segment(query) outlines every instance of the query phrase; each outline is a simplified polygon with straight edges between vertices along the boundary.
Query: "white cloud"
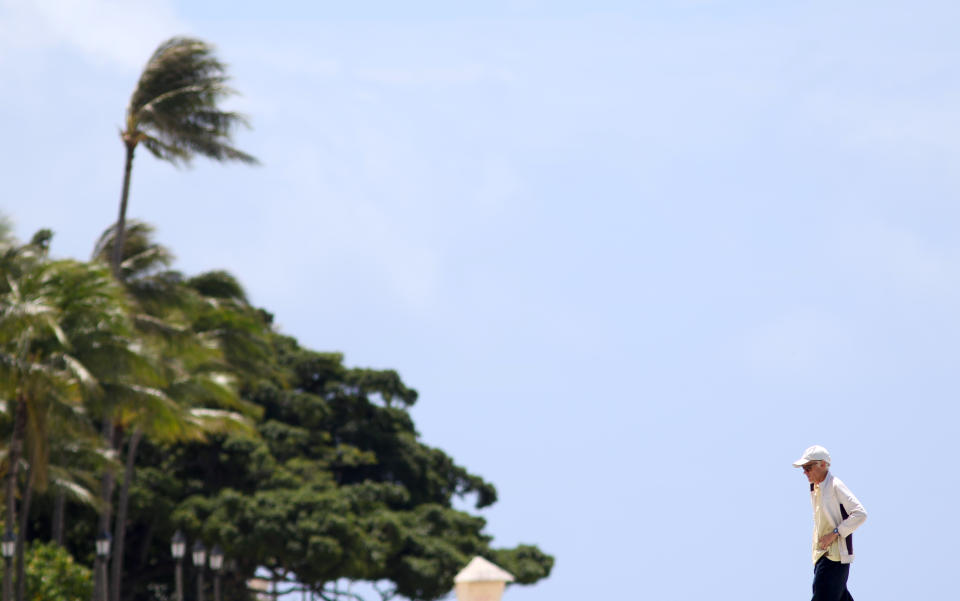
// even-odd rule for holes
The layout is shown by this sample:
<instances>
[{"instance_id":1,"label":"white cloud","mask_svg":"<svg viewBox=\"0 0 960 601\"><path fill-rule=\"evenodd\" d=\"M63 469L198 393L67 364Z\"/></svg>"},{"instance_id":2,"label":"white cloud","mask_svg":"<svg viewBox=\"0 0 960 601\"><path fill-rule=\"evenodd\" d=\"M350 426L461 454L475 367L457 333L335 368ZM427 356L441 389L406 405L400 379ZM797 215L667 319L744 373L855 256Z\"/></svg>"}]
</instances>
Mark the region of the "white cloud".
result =
<instances>
[{"instance_id":1,"label":"white cloud","mask_svg":"<svg viewBox=\"0 0 960 601\"><path fill-rule=\"evenodd\" d=\"M81 52L91 60L118 64L130 68L138 68L143 65L157 44L170 36L184 33L184 24L177 17L171 0L0 0L0 56L12 51L51 48L62 46Z\"/></svg>"}]
</instances>

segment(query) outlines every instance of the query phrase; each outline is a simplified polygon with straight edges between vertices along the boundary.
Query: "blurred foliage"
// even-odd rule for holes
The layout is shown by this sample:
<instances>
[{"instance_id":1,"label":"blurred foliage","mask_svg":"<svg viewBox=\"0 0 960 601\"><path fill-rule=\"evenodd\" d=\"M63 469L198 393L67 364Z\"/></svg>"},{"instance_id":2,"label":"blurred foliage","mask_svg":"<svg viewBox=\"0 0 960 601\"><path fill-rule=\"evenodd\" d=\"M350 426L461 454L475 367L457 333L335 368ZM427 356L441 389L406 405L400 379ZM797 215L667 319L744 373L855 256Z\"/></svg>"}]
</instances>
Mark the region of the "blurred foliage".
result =
<instances>
[{"instance_id":1,"label":"blurred foliage","mask_svg":"<svg viewBox=\"0 0 960 601\"><path fill-rule=\"evenodd\" d=\"M169 400L208 420L220 410L236 412L251 426L244 428L206 428L202 436L175 437L152 435L145 423L129 491L122 601L144 601L168 597L175 567L169 548L174 531L182 530L189 540L222 545L227 559L223 576L224 599L253 599L246 581L263 572L289 589L296 581L324 599L345 598L336 585L344 580L376 583L382 595L428 600L444 596L453 589L453 576L478 554L512 572L521 585L548 578L554 559L530 544L507 549L494 548L484 518L461 509L469 501L478 510L497 502L496 487L421 440L409 411L419 397L394 370L346 366L342 354L304 349L295 338L275 331L270 313L249 304L241 284L227 272L216 271L189 277L167 269L172 253L152 241L152 228L133 222L124 243L131 253L124 272L129 321L137 326L124 335L143 337L142 347L162 350L157 356L177 358L169 383L164 385ZM97 508L66 498L65 546L81 561L92 564ZM55 490L37 492L27 534L30 539L50 539L56 510ZM96 256L109 257L112 240L108 231L97 245ZM88 458L72 467L78 474L92 468ZM156 377L127 369L124 378Z\"/></svg>"},{"instance_id":2,"label":"blurred foliage","mask_svg":"<svg viewBox=\"0 0 960 601\"><path fill-rule=\"evenodd\" d=\"M55 544L37 541L26 546L26 600L31 601L89 601L92 595L93 586L91 570L75 561L67 550ZM3 574L0 569L0 586L2 586Z\"/></svg>"},{"instance_id":3,"label":"blurred foliage","mask_svg":"<svg viewBox=\"0 0 960 601\"><path fill-rule=\"evenodd\" d=\"M85 601L91 598L93 585L90 569L75 562L73 558L66 549L52 543L34 542L29 545L27 555L26 582L27 598L31 601Z\"/></svg>"}]
</instances>

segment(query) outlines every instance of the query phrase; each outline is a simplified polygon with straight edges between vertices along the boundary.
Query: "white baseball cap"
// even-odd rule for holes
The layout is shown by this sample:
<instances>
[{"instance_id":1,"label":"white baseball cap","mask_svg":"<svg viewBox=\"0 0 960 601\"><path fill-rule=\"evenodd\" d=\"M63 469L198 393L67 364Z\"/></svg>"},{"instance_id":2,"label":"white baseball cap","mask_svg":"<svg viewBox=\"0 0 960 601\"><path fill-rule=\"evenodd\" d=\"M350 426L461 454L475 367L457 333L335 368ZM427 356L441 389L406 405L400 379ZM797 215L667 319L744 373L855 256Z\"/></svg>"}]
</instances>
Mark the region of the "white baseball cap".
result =
<instances>
[{"instance_id":1,"label":"white baseball cap","mask_svg":"<svg viewBox=\"0 0 960 601\"><path fill-rule=\"evenodd\" d=\"M801 458L792 463L794 467L801 467L807 463L814 461L822 460L827 462L831 462L830 454L823 446L815 445L808 448L801 457Z\"/></svg>"}]
</instances>

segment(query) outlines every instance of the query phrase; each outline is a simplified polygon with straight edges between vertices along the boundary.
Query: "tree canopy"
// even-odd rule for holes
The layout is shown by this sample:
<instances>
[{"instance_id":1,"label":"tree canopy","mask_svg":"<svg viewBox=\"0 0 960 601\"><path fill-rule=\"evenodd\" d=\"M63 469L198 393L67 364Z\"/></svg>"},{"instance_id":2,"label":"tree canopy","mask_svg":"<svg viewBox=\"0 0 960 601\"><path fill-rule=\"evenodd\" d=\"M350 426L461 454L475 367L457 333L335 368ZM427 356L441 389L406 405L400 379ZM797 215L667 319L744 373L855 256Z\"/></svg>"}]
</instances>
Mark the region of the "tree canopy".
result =
<instances>
[{"instance_id":1,"label":"tree canopy","mask_svg":"<svg viewBox=\"0 0 960 601\"><path fill-rule=\"evenodd\" d=\"M129 505L121 522L128 542L123 550L123 601L156 600L172 592L174 564L168 547L175 531L182 530L189 540L221 545L227 558L224 580L225 599L251 599L246 583L258 573L283 584L280 591L302 589L324 600L355 598L340 588L345 581L374 582L381 596L428 600L446 595L453 587L453 577L474 555L482 555L513 573L521 585L548 577L554 560L533 545L497 549L482 517L463 509L467 500L478 510L498 501L495 486L421 439L409 411L419 396L394 370L347 366L342 354L306 349L293 337L275 329L270 312L252 305L238 280L222 270L189 276L170 269L171 252L154 242L148 225L131 223L124 244L123 279L126 301L115 303L126 315L112 331L98 334L106 340L132 336L146 363L120 372L99 368L103 382L129 386L140 376L167 400L152 414L146 399L130 396L132 405L119 413L114 440L101 443L108 450L140 430L139 451L130 453ZM82 562L92 562L98 507L66 498L65 545ZM55 487L39 492L25 532L30 539L50 539L57 516ZM112 251L109 231L98 244L90 269L102 275ZM90 456L82 456L64 467L80 476L98 468ZM248 427L216 427L216 417L227 414L241 417ZM69 341L73 323L84 323L81 302L64 334ZM168 428L153 427L151 416L168 420ZM97 411L83 436L96 432Z\"/></svg>"}]
</instances>

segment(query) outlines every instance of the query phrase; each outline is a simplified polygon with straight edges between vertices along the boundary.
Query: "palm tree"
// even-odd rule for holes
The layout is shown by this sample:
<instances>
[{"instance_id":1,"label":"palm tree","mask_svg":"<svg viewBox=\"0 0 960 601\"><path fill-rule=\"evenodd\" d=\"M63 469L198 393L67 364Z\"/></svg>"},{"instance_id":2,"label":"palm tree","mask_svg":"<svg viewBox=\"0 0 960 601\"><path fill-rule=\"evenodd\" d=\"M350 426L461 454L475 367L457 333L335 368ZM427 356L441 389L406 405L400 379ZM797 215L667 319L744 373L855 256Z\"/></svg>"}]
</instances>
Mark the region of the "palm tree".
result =
<instances>
[{"instance_id":1,"label":"palm tree","mask_svg":"<svg viewBox=\"0 0 960 601\"><path fill-rule=\"evenodd\" d=\"M72 354L70 341L64 330L64 300L70 292L63 285L63 274L75 270L79 264L72 261L49 261L45 255L50 232L40 232L29 245L5 244L0 261L0 273L3 277L0 286L0 384L2 397L12 401L3 403L13 425L6 457L6 526L9 531L19 522L16 539L16 599L23 600L25 592L23 551L32 495L35 489L44 490L46 483L51 434L53 430L85 425L87 419L82 409L83 389L89 384L88 371ZM26 468L25 486L20 497L19 521L16 503L19 471L22 463ZM116 291L117 286L105 270L100 270L107 276L104 281Z\"/></svg>"},{"instance_id":2,"label":"palm tree","mask_svg":"<svg viewBox=\"0 0 960 601\"><path fill-rule=\"evenodd\" d=\"M83 398L87 415L109 419L119 398L131 395L144 388L160 381L159 372L148 353L143 352L131 320L130 305L126 299L125 292L104 264L61 261L50 282L61 292L57 297L57 307L60 313L60 323L70 346L70 355L78 370L83 369ZM110 440L97 437L93 421L69 425L69 436L54 440L51 445L51 459L54 463L53 483L58 495L54 520L56 541L61 542L64 507L67 494L76 501L95 506L101 512L105 510L103 499L92 500L89 491L90 468L98 467L101 473L114 471L116 467L109 458Z\"/></svg>"},{"instance_id":3,"label":"palm tree","mask_svg":"<svg viewBox=\"0 0 960 601\"><path fill-rule=\"evenodd\" d=\"M205 298L201 292L185 283L181 274L167 269L173 258L166 248L151 241L152 226L134 220L120 254L119 277L129 296L134 310L132 317L142 345L156 357L162 377L156 387L122 395L113 415L115 451L124 458L124 474L117 500L110 579L109 599L120 601L129 495L135 469L135 459L139 444L145 438L160 444L186 440L200 440L215 432L253 432L242 413L252 411L238 396L229 376L224 356L224 341L236 327L205 329L193 327L198 311L209 306L213 299ZM111 227L98 239L93 257L102 260L116 255L119 228ZM243 297L239 284L218 278L219 290L226 287ZM222 327L225 320L215 322Z\"/></svg>"},{"instance_id":4,"label":"palm tree","mask_svg":"<svg viewBox=\"0 0 960 601\"><path fill-rule=\"evenodd\" d=\"M135 149L141 143L156 157L176 165L187 164L198 154L220 161L238 161L249 164L257 164L256 158L232 147L232 131L238 125L247 125L245 117L237 113L220 110L218 104L221 99L236 92L227 85L226 66L214 57L212 47L202 40L183 37L174 37L161 44L148 61L135 88L126 111L125 127L121 133L126 152L121 200L116 229L118 243L115 247L112 262L115 273L119 276L124 240L130 178Z\"/></svg>"},{"instance_id":5,"label":"palm tree","mask_svg":"<svg viewBox=\"0 0 960 601\"><path fill-rule=\"evenodd\" d=\"M78 450L86 452L88 461L96 451L96 438L88 416L102 416L104 424L113 424L116 416L128 405L145 405L163 393L152 387L167 381L148 351L142 347L132 323L125 290L102 262L82 263L70 260L50 261L46 255L51 233L41 230L28 245L19 246L4 240L0 246L0 398L12 400L3 404L13 425L6 460L6 511L8 528L18 523L16 554L16 599L24 599L23 547L33 491L45 490L50 457L54 452L54 479L57 489L71 492L76 499L89 500L78 480L61 459ZM111 477L101 480L109 484L109 495L101 487L100 514L108 518L115 466L104 456L95 461ZM27 472L17 512L18 473L23 466ZM112 433L98 442L110 449Z\"/></svg>"},{"instance_id":6,"label":"palm tree","mask_svg":"<svg viewBox=\"0 0 960 601\"><path fill-rule=\"evenodd\" d=\"M55 432L50 438L49 465L49 484L53 497L53 503L50 540L60 546L64 546L67 521L67 503L72 503L92 507L99 513L101 500L96 492L100 476L112 460L105 444L94 425L90 423L84 429L72 428L66 431Z\"/></svg>"}]
</instances>

